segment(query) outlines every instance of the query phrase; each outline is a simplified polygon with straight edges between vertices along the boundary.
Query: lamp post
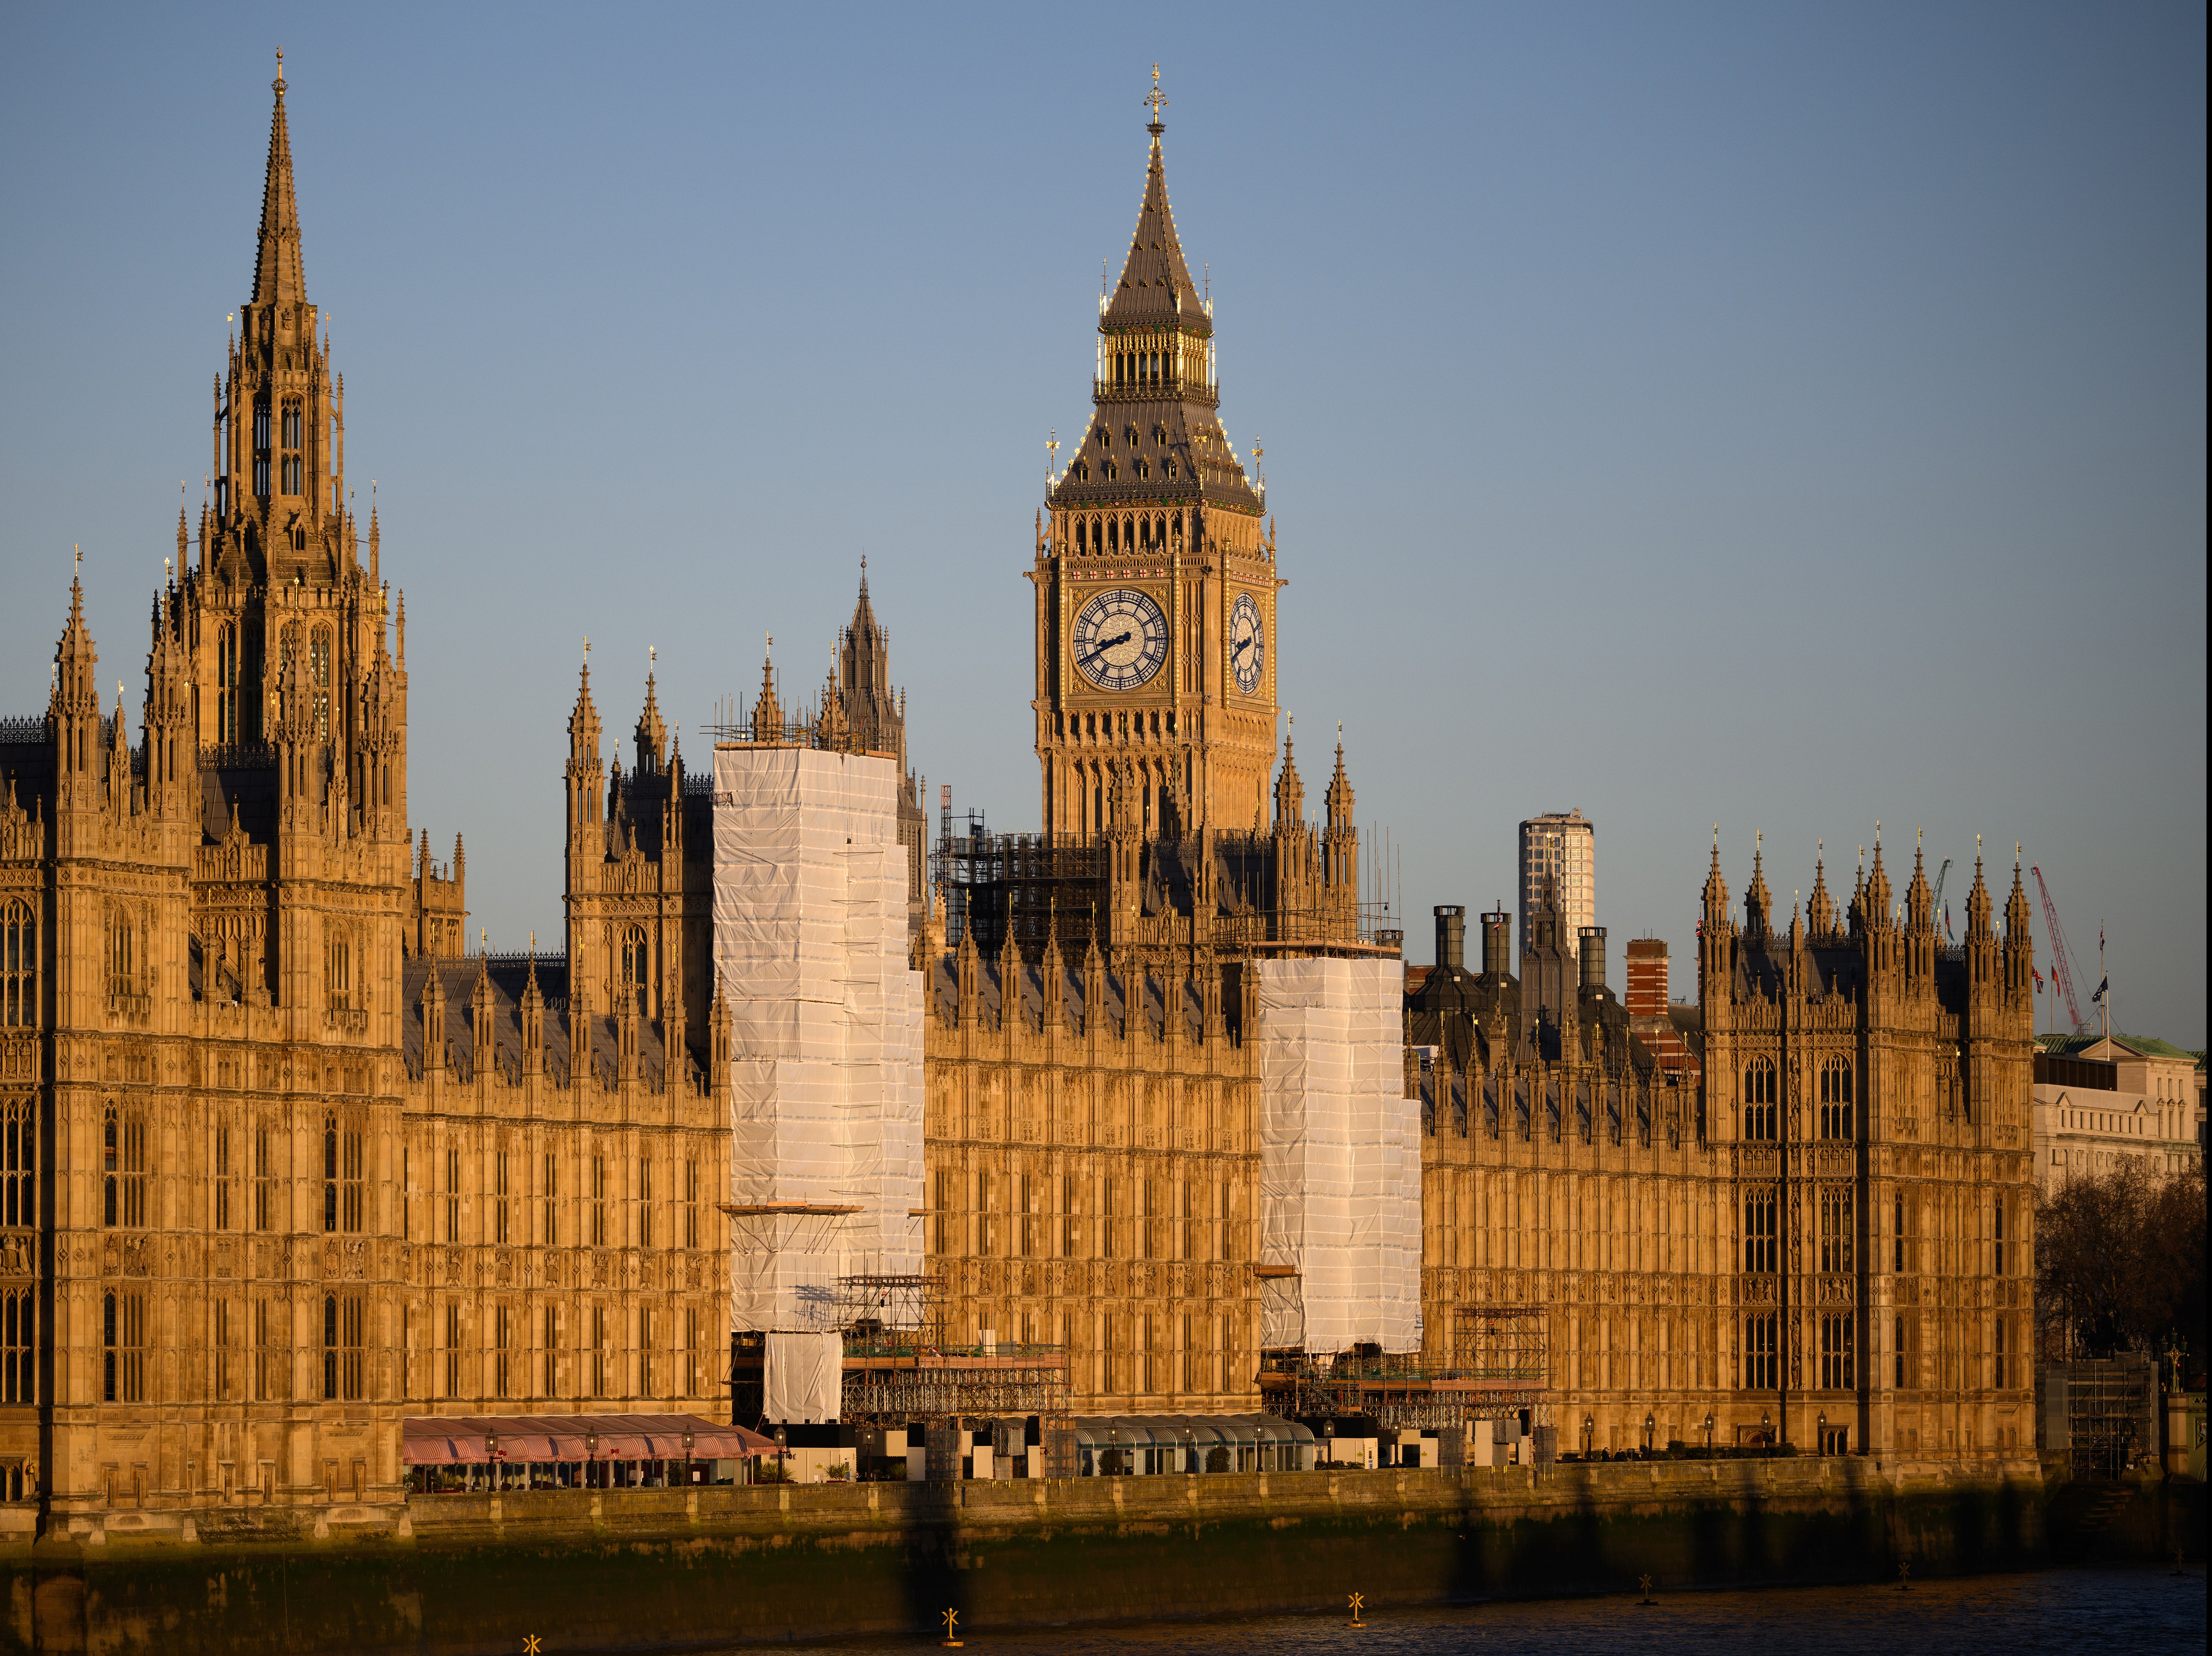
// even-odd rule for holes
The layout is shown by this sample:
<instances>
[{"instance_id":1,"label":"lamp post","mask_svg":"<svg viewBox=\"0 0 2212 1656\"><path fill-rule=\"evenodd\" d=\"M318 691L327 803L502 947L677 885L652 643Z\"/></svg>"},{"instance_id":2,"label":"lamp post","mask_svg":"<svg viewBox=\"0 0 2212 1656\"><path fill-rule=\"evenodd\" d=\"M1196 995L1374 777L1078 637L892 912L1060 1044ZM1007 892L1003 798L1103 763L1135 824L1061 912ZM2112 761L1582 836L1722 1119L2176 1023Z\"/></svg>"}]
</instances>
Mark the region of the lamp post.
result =
<instances>
[{"instance_id":1,"label":"lamp post","mask_svg":"<svg viewBox=\"0 0 2212 1656\"><path fill-rule=\"evenodd\" d=\"M1826 1417L1824 1409L1818 1415L1816 1430L1817 1453L1825 1457L1828 1452L1828 1443L1826 1429Z\"/></svg>"},{"instance_id":2,"label":"lamp post","mask_svg":"<svg viewBox=\"0 0 2212 1656\"><path fill-rule=\"evenodd\" d=\"M1586 1415L1584 1423L1585 1444L1583 1456L1585 1460L1589 1459L1594 1452L1594 1436L1595 1422L1593 1415Z\"/></svg>"},{"instance_id":3,"label":"lamp post","mask_svg":"<svg viewBox=\"0 0 2212 1656\"><path fill-rule=\"evenodd\" d=\"M685 1483L687 1487L695 1481L693 1464L694 1436L692 1430L687 1428L683 1435L683 1444L685 1452Z\"/></svg>"},{"instance_id":4,"label":"lamp post","mask_svg":"<svg viewBox=\"0 0 2212 1656\"><path fill-rule=\"evenodd\" d=\"M596 1457L597 1434L595 1431L587 1431L585 1437L586 1456L586 1464L584 1473L584 1482L586 1488L592 1487L592 1464Z\"/></svg>"},{"instance_id":5,"label":"lamp post","mask_svg":"<svg viewBox=\"0 0 2212 1656\"><path fill-rule=\"evenodd\" d=\"M1325 1420L1323 1428L1324 1452L1324 1463L1333 1467L1334 1464L1334 1424L1333 1418ZM1255 1463L1257 1452L1256 1428L1255 1429Z\"/></svg>"},{"instance_id":6,"label":"lamp post","mask_svg":"<svg viewBox=\"0 0 2212 1656\"><path fill-rule=\"evenodd\" d=\"M1645 1451L1648 1457L1653 1451L1656 1431L1656 1420L1653 1414L1648 1412L1644 1423Z\"/></svg>"},{"instance_id":7,"label":"lamp post","mask_svg":"<svg viewBox=\"0 0 2212 1656\"><path fill-rule=\"evenodd\" d=\"M489 1477L492 1489L495 1491L501 1487L498 1476L498 1435L495 1430L485 1434L485 1443Z\"/></svg>"},{"instance_id":8,"label":"lamp post","mask_svg":"<svg viewBox=\"0 0 2212 1656\"><path fill-rule=\"evenodd\" d=\"M1186 1428L1183 1434L1186 1444L1186 1460L1185 1470L1187 1475L1194 1475L1199 1470L1195 1461L1195 1440L1194 1429Z\"/></svg>"},{"instance_id":9,"label":"lamp post","mask_svg":"<svg viewBox=\"0 0 2212 1656\"><path fill-rule=\"evenodd\" d=\"M779 1467L779 1482L786 1481L787 1477L787 1433L786 1426L779 1424L775 1432Z\"/></svg>"},{"instance_id":10,"label":"lamp post","mask_svg":"<svg viewBox=\"0 0 2212 1656\"><path fill-rule=\"evenodd\" d=\"M1763 1409L1761 1419L1761 1434L1765 1446L1771 1450L1773 1446L1774 1441L1771 1428L1771 1416L1770 1411Z\"/></svg>"},{"instance_id":11,"label":"lamp post","mask_svg":"<svg viewBox=\"0 0 2212 1656\"><path fill-rule=\"evenodd\" d=\"M1712 1452L1715 1421L1714 1416L1709 1412L1703 1422L1706 1439L1705 1446L1709 1459Z\"/></svg>"}]
</instances>

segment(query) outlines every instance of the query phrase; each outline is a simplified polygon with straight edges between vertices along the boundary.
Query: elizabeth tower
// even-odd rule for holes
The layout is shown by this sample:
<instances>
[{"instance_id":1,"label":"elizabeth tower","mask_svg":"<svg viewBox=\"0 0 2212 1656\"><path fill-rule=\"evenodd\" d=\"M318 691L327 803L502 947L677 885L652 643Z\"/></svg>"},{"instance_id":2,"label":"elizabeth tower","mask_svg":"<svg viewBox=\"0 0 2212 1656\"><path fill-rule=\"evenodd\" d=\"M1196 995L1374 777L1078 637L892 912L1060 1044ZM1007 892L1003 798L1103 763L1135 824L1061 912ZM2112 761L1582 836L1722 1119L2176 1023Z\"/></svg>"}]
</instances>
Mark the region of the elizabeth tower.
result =
<instances>
[{"instance_id":1,"label":"elizabeth tower","mask_svg":"<svg viewBox=\"0 0 2212 1656\"><path fill-rule=\"evenodd\" d=\"M1220 427L1212 302L1194 282L1176 232L1164 181L1156 88L1148 176L1142 205L1118 285L1101 295L1093 416L1066 468L1051 483L1036 549L1036 749L1041 762L1043 820L1048 834L1079 842L1099 838L1111 824L1114 782L1123 776L1144 837L1183 837L1203 827L1250 831L1261 825L1275 751L1275 567L1273 533L1262 532L1263 502Z\"/></svg>"}]
</instances>

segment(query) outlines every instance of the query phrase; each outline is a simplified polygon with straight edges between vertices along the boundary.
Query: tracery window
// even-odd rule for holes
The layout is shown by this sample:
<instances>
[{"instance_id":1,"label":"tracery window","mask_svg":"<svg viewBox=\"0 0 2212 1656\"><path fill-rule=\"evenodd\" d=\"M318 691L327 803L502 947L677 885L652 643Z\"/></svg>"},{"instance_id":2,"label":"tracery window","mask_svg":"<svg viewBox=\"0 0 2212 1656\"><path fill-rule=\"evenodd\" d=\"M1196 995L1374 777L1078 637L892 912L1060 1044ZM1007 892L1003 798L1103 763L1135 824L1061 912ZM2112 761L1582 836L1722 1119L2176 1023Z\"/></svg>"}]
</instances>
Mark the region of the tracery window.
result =
<instances>
[{"instance_id":1,"label":"tracery window","mask_svg":"<svg viewBox=\"0 0 2212 1656\"><path fill-rule=\"evenodd\" d=\"M0 1104L0 1226L28 1227L37 1224L36 1104L32 1099L13 1099Z\"/></svg>"},{"instance_id":2,"label":"tracery window","mask_svg":"<svg viewBox=\"0 0 2212 1656\"><path fill-rule=\"evenodd\" d=\"M240 694L238 628L235 623L225 623L217 629L216 644L216 740L222 744L239 741L239 697Z\"/></svg>"},{"instance_id":3,"label":"tracery window","mask_svg":"<svg viewBox=\"0 0 2212 1656\"><path fill-rule=\"evenodd\" d=\"M231 1209L231 1129L226 1124L216 1128L214 1150L213 1209L214 1229L225 1232L230 1227Z\"/></svg>"},{"instance_id":4,"label":"tracery window","mask_svg":"<svg viewBox=\"0 0 2212 1656\"><path fill-rule=\"evenodd\" d=\"M1850 1313L1824 1314L1820 1319L1820 1385L1824 1389L1849 1390L1855 1386L1855 1367L1854 1319Z\"/></svg>"},{"instance_id":5,"label":"tracery window","mask_svg":"<svg viewBox=\"0 0 2212 1656\"><path fill-rule=\"evenodd\" d=\"M593 1157L591 1166L591 1207L590 1210L591 1246L606 1246L605 1199L606 1180L606 1165L604 1158Z\"/></svg>"},{"instance_id":6,"label":"tracery window","mask_svg":"<svg viewBox=\"0 0 2212 1656\"><path fill-rule=\"evenodd\" d=\"M252 480L255 496L264 498L269 495L270 480L271 415L270 406L265 399L255 403L252 417Z\"/></svg>"},{"instance_id":7,"label":"tracery window","mask_svg":"<svg viewBox=\"0 0 2212 1656\"><path fill-rule=\"evenodd\" d=\"M461 1396L462 1329L461 1308L459 1303L450 1301L444 1306L443 1395L449 1399Z\"/></svg>"},{"instance_id":8,"label":"tracery window","mask_svg":"<svg viewBox=\"0 0 2212 1656\"><path fill-rule=\"evenodd\" d=\"M324 1230L359 1233L362 1227L365 1190L363 1173L365 1156L364 1135L359 1120L341 1117L335 1111L326 1113L323 1135Z\"/></svg>"},{"instance_id":9,"label":"tracery window","mask_svg":"<svg viewBox=\"0 0 2212 1656\"><path fill-rule=\"evenodd\" d=\"M365 1306L362 1297L326 1295L324 1303L324 1397L328 1400L359 1401L363 1395Z\"/></svg>"},{"instance_id":10,"label":"tracery window","mask_svg":"<svg viewBox=\"0 0 2212 1656\"><path fill-rule=\"evenodd\" d=\"M224 1402L231 1399L231 1357L234 1332L232 1328L231 1303L227 1299L216 1298L212 1302L210 1309L210 1364L215 1401Z\"/></svg>"},{"instance_id":11,"label":"tracery window","mask_svg":"<svg viewBox=\"0 0 2212 1656\"><path fill-rule=\"evenodd\" d=\"M29 1289L16 1289L0 1294L0 1403L35 1403L36 1301Z\"/></svg>"},{"instance_id":12,"label":"tracery window","mask_svg":"<svg viewBox=\"0 0 2212 1656\"><path fill-rule=\"evenodd\" d=\"M37 920L28 904L13 900L0 907L0 1026L21 1027L35 1026L40 1019Z\"/></svg>"},{"instance_id":13,"label":"tracery window","mask_svg":"<svg viewBox=\"0 0 2212 1656\"><path fill-rule=\"evenodd\" d=\"M1850 1273L1853 1269L1853 1195L1848 1186L1825 1186L1820 1193L1820 1270L1828 1273Z\"/></svg>"},{"instance_id":14,"label":"tracery window","mask_svg":"<svg viewBox=\"0 0 2212 1656\"><path fill-rule=\"evenodd\" d=\"M271 1160L270 1131L265 1124L257 1124L254 1133L253 1154L254 1157L253 1179L254 1229L264 1231L272 1228L274 1181Z\"/></svg>"},{"instance_id":15,"label":"tracery window","mask_svg":"<svg viewBox=\"0 0 2212 1656\"><path fill-rule=\"evenodd\" d=\"M509 1154L501 1149L495 1154L493 1214L494 1221L494 1241L504 1245L510 1240Z\"/></svg>"},{"instance_id":16,"label":"tracery window","mask_svg":"<svg viewBox=\"0 0 2212 1656\"><path fill-rule=\"evenodd\" d=\"M1778 1381L1778 1317L1771 1313L1747 1317L1745 1321L1743 1372L1746 1390L1776 1390Z\"/></svg>"},{"instance_id":17,"label":"tracery window","mask_svg":"<svg viewBox=\"0 0 2212 1656\"><path fill-rule=\"evenodd\" d=\"M106 1110L103 1123L103 1209L105 1224L111 1227L143 1228L147 1221L148 1172L146 1163L146 1125L143 1114L136 1111L123 1111L112 1103Z\"/></svg>"},{"instance_id":18,"label":"tracery window","mask_svg":"<svg viewBox=\"0 0 2212 1656\"><path fill-rule=\"evenodd\" d=\"M502 1303L495 1307L494 1314L494 1340L495 1355L494 1396L502 1400L510 1395L510 1355L513 1341L513 1311L507 1304Z\"/></svg>"},{"instance_id":19,"label":"tracery window","mask_svg":"<svg viewBox=\"0 0 2212 1656\"><path fill-rule=\"evenodd\" d=\"M317 740L328 742L331 733L331 634L325 629L317 628L311 635L309 650L309 672L312 718Z\"/></svg>"},{"instance_id":20,"label":"tracery window","mask_svg":"<svg viewBox=\"0 0 2212 1656\"><path fill-rule=\"evenodd\" d=\"M699 1164L695 1159L685 1162L684 1179L684 1245L688 1249L696 1249L701 1245L699 1236Z\"/></svg>"},{"instance_id":21,"label":"tracery window","mask_svg":"<svg viewBox=\"0 0 2212 1656\"><path fill-rule=\"evenodd\" d=\"M638 1161L637 1224L637 1245L643 1248L653 1246L653 1166L650 1156L641 1155Z\"/></svg>"},{"instance_id":22,"label":"tracery window","mask_svg":"<svg viewBox=\"0 0 2212 1656\"><path fill-rule=\"evenodd\" d=\"M626 928L621 938L618 962L618 991L632 994L639 1015L652 1015L648 992L651 978L651 949L644 930L637 926Z\"/></svg>"},{"instance_id":23,"label":"tracery window","mask_svg":"<svg viewBox=\"0 0 2212 1656\"><path fill-rule=\"evenodd\" d=\"M1770 1190L1747 1196L1744 1208L1744 1271L1770 1273L1777 1269L1778 1252L1778 1209L1775 1196Z\"/></svg>"},{"instance_id":24,"label":"tracery window","mask_svg":"<svg viewBox=\"0 0 2212 1656\"><path fill-rule=\"evenodd\" d=\"M128 910L118 909L111 911L109 944L110 996L118 1000L137 994L139 954L136 925Z\"/></svg>"},{"instance_id":25,"label":"tracery window","mask_svg":"<svg viewBox=\"0 0 2212 1656\"><path fill-rule=\"evenodd\" d=\"M103 1401L136 1403L145 1399L145 1301L143 1294L110 1294L103 1297Z\"/></svg>"},{"instance_id":26,"label":"tracery window","mask_svg":"<svg viewBox=\"0 0 2212 1656\"><path fill-rule=\"evenodd\" d=\"M1742 1094L1744 1139L1751 1141L1773 1142L1778 1136L1778 1119L1776 1072L1772 1061L1762 1057L1751 1060L1744 1069Z\"/></svg>"},{"instance_id":27,"label":"tracery window","mask_svg":"<svg viewBox=\"0 0 2212 1656\"><path fill-rule=\"evenodd\" d=\"M1820 1136L1826 1140L1850 1140L1854 1136L1853 1117L1855 1067L1849 1058L1833 1057L1824 1062L1820 1071Z\"/></svg>"},{"instance_id":28,"label":"tracery window","mask_svg":"<svg viewBox=\"0 0 2212 1656\"><path fill-rule=\"evenodd\" d=\"M326 1005L329 1010L335 1012L352 1009L354 985L352 939L343 928L335 927L325 941Z\"/></svg>"}]
</instances>

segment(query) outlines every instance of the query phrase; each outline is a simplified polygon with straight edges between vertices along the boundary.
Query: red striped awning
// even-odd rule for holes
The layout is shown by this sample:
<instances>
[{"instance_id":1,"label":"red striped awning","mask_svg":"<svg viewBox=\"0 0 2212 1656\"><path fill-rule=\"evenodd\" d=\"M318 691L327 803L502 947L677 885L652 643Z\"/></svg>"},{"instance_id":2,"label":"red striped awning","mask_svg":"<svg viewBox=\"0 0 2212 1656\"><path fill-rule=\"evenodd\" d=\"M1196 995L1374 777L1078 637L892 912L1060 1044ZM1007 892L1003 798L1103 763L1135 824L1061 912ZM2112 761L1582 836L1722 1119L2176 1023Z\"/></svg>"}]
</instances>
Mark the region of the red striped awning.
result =
<instances>
[{"instance_id":1,"label":"red striped awning","mask_svg":"<svg viewBox=\"0 0 2212 1656\"><path fill-rule=\"evenodd\" d=\"M403 1461L409 1465L483 1464L493 1458L493 1440L498 1459L508 1462L717 1459L747 1458L775 1451L773 1440L744 1428L685 1413L497 1416L409 1416L403 1420Z\"/></svg>"}]
</instances>

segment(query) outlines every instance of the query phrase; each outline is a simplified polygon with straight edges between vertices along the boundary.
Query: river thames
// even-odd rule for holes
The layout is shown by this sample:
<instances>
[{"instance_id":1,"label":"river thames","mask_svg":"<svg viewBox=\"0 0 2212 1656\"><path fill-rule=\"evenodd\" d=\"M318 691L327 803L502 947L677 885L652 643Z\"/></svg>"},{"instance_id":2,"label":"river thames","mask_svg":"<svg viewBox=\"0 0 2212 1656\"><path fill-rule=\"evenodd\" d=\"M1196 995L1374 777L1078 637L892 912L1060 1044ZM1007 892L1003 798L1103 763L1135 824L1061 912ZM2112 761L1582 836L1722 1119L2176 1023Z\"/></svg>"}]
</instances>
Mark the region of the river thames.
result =
<instances>
[{"instance_id":1,"label":"river thames","mask_svg":"<svg viewBox=\"0 0 2212 1656\"><path fill-rule=\"evenodd\" d=\"M1103 1656L1103 1653L1206 1653L1209 1656L1438 1656L1467 1651L1497 1656L1616 1652L1705 1656L1741 1651L1766 1656L1843 1656L1846 1653L1917 1651L1930 1656L2021 1656L2021 1653L2106 1650L2130 1656L2204 1649L2207 1632L2206 1578L2194 1564L2185 1577L2157 1568L2073 1570L1913 1583L1909 1592L1885 1585L1660 1593L1656 1605L1641 1606L1633 1595L1565 1600L1492 1602L1442 1608L1370 1609L1358 1629L1342 1614L1000 1631L961 1626L967 1648L1008 1656ZM939 1635L808 1644L806 1649L873 1656L896 1648L937 1648Z\"/></svg>"}]
</instances>

